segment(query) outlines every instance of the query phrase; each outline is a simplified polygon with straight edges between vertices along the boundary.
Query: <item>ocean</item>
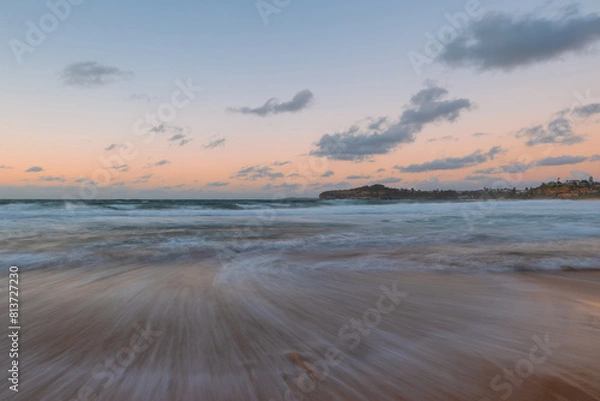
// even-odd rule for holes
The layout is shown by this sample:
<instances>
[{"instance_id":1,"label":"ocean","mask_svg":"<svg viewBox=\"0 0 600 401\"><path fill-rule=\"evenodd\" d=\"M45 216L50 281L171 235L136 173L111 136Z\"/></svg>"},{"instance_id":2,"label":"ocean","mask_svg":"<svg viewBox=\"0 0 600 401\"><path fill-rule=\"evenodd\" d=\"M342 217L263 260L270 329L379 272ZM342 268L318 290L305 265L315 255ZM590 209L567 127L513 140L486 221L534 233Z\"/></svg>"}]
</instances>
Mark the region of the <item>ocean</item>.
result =
<instances>
[{"instance_id":1,"label":"ocean","mask_svg":"<svg viewBox=\"0 0 600 401\"><path fill-rule=\"evenodd\" d=\"M212 261L209 265L224 272L295 271L320 269L349 270L389 269L412 270L446 270L472 272L515 270L548 270L596 268L600 266L600 203L593 201L499 201L477 202L357 201L353 200L328 201L308 200L99 200L86 202L49 200L32 201L0 200L0 256L5 265L14 264L23 269L62 269L71 268L98 269L112 265L176 264Z\"/></svg>"},{"instance_id":2,"label":"ocean","mask_svg":"<svg viewBox=\"0 0 600 401\"><path fill-rule=\"evenodd\" d=\"M0 201L0 259L7 270L19 272L10 296L20 298L10 308L18 308L17 338L0 343L0 353L5 356L18 347L20 384L17 400L126 401L203 400L210 401L495 400L511 391L513 401L563 399L600 400L598 345L600 330L600 203L592 201L409 202L405 201L239 200L170 201L104 200L88 202L58 201ZM520 375L518 386L501 374L513 371ZM0 390L0 400L10 397L7 385ZM9 297L7 284L0 292L4 300ZM8 307L1 314L8 320Z\"/></svg>"}]
</instances>

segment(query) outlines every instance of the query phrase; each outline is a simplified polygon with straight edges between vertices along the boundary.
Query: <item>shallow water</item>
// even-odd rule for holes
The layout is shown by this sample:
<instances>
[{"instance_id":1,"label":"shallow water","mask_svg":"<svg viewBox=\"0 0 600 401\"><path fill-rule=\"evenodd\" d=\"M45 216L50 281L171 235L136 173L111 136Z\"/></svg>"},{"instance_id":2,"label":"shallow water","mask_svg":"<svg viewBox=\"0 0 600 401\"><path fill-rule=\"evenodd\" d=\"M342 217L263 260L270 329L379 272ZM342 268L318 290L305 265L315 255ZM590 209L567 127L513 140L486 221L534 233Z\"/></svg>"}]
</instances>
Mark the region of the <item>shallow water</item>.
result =
<instances>
[{"instance_id":1,"label":"shallow water","mask_svg":"<svg viewBox=\"0 0 600 401\"><path fill-rule=\"evenodd\" d=\"M357 269L454 270L485 271L535 269L595 268L600 266L600 202L590 201L406 202L287 200L265 201L103 201L81 202L49 201L0 201L0 259L6 263L19 264L22 269L37 268L93 267L109 264L136 263L187 263L208 258L219 258L223 267L245 269ZM308 254L314 259L305 264Z\"/></svg>"}]
</instances>

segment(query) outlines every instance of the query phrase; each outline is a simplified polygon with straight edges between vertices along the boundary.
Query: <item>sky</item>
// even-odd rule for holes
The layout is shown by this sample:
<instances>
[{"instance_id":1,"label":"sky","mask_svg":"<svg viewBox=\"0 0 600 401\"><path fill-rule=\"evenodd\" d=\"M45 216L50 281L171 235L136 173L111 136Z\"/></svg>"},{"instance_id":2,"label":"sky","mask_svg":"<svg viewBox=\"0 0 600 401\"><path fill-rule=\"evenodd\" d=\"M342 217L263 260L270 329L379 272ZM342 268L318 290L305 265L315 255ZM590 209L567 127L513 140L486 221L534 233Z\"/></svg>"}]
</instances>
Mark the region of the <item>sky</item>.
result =
<instances>
[{"instance_id":1,"label":"sky","mask_svg":"<svg viewBox=\"0 0 600 401\"><path fill-rule=\"evenodd\" d=\"M324 191L380 183L393 187L424 189L476 189L486 187L531 187L545 181L600 177L600 4L594 0L570 1L426 0L418 2L338 0L155 0L151 1L81 0L6 0L0 12L0 119L0 198L256 198L313 197Z\"/></svg>"}]
</instances>

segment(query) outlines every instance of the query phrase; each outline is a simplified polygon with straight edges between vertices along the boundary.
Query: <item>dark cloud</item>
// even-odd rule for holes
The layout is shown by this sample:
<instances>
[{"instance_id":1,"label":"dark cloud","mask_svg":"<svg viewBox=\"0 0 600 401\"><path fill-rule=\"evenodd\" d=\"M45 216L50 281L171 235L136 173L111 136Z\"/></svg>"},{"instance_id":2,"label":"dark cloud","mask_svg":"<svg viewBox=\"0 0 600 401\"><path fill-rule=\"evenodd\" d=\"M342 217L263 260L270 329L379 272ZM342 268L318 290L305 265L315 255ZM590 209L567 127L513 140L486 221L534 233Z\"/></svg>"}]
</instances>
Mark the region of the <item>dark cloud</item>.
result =
<instances>
[{"instance_id":1,"label":"dark cloud","mask_svg":"<svg viewBox=\"0 0 600 401\"><path fill-rule=\"evenodd\" d=\"M327 171L320 176L323 178L327 178L332 176L336 173L334 171L330 170Z\"/></svg>"},{"instance_id":2,"label":"dark cloud","mask_svg":"<svg viewBox=\"0 0 600 401\"><path fill-rule=\"evenodd\" d=\"M213 149L222 146L224 146L226 141L226 138L222 137L224 138L219 138L213 139L207 143L203 145L203 148L206 149Z\"/></svg>"},{"instance_id":3,"label":"dark cloud","mask_svg":"<svg viewBox=\"0 0 600 401\"><path fill-rule=\"evenodd\" d=\"M428 142L447 141L458 141L458 137L457 139L456 137L449 135L446 136L438 138L432 138L428 140Z\"/></svg>"},{"instance_id":4,"label":"dark cloud","mask_svg":"<svg viewBox=\"0 0 600 401\"><path fill-rule=\"evenodd\" d=\"M127 172L130 170L130 166L126 164L122 164L124 165L119 165L111 167L113 169L119 172Z\"/></svg>"},{"instance_id":5,"label":"dark cloud","mask_svg":"<svg viewBox=\"0 0 600 401\"><path fill-rule=\"evenodd\" d=\"M522 129L516 133L517 138L527 138L526 145L529 146L534 146L542 144L558 144L571 145L579 143L583 141L584 137L574 133L571 120L561 115L544 126L540 125Z\"/></svg>"},{"instance_id":6,"label":"dark cloud","mask_svg":"<svg viewBox=\"0 0 600 401\"><path fill-rule=\"evenodd\" d=\"M248 114L260 116L262 117L284 113L296 113L310 106L314 98L313 93L309 90L303 90L296 94L291 101L286 102L282 102L275 98L271 98L262 106L255 108L246 107L236 108L229 108L228 111L243 114Z\"/></svg>"},{"instance_id":7,"label":"dark cloud","mask_svg":"<svg viewBox=\"0 0 600 401\"><path fill-rule=\"evenodd\" d=\"M161 160L157 162L152 165L158 167L167 165L172 163L168 160Z\"/></svg>"},{"instance_id":8,"label":"dark cloud","mask_svg":"<svg viewBox=\"0 0 600 401\"><path fill-rule=\"evenodd\" d=\"M483 174L487 175L492 174L514 174L523 173L527 171L533 167L536 163L527 164L520 162L514 162L508 165L504 165L497 167L480 170L477 170L473 173L478 174Z\"/></svg>"},{"instance_id":9,"label":"dark cloud","mask_svg":"<svg viewBox=\"0 0 600 401\"><path fill-rule=\"evenodd\" d=\"M379 131L383 128L381 127L388 122L388 117L381 117L377 119L370 119L371 123L368 125L368 129L371 130L375 131Z\"/></svg>"},{"instance_id":10,"label":"dark cloud","mask_svg":"<svg viewBox=\"0 0 600 401\"><path fill-rule=\"evenodd\" d=\"M578 156L560 156L556 157L550 157L540 160L535 163L536 166L558 166L578 164L588 160L588 157Z\"/></svg>"},{"instance_id":11,"label":"dark cloud","mask_svg":"<svg viewBox=\"0 0 600 401\"><path fill-rule=\"evenodd\" d=\"M30 173L35 173L44 171L45 170L41 167L37 166L33 166L26 170L25 172Z\"/></svg>"},{"instance_id":12,"label":"dark cloud","mask_svg":"<svg viewBox=\"0 0 600 401\"><path fill-rule=\"evenodd\" d=\"M280 172L275 172L271 167L267 166L254 166L248 167L242 169L230 177L245 180L250 180L252 181L260 179L265 179L273 180L284 177L284 174Z\"/></svg>"},{"instance_id":13,"label":"dark cloud","mask_svg":"<svg viewBox=\"0 0 600 401\"><path fill-rule=\"evenodd\" d=\"M276 162L272 163L272 166L277 166L279 167L284 166L292 163L290 161L286 161L284 162Z\"/></svg>"},{"instance_id":14,"label":"dark cloud","mask_svg":"<svg viewBox=\"0 0 600 401\"><path fill-rule=\"evenodd\" d=\"M590 160L591 162L600 161L600 153L599 155L595 155L590 158Z\"/></svg>"},{"instance_id":15,"label":"dark cloud","mask_svg":"<svg viewBox=\"0 0 600 401\"><path fill-rule=\"evenodd\" d=\"M338 160L355 161L362 161L376 155L388 154L401 144L414 142L417 134L421 132L427 124L439 122L454 122L459 116L462 111L469 110L473 107L472 101L465 99L441 100L449 93L446 89L434 86L430 86L416 94L400 117L399 121L391 123L386 119L375 125L371 124L366 130L362 130L357 125L344 132L325 135L315 144L316 148L310 153L315 156Z\"/></svg>"},{"instance_id":16,"label":"dark cloud","mask_svg":"<svg viewBox=\"0 0 600 401\"><path fill-rule=\"evenodd\" d=\"M51 182L65 182L67 181L64 176L42 176L38 178L38 181Z\"/></svg>"},{"instance_id":17,"label":"dark cloud","mask_svg":"<svg viewBox=\"0 0 600 401\"><path fill-rule=\"evenodd\" d=\"M578 164L587 161L593 161L593 157L562 155L564 156L550 157L529 163L515 162L508 165L503 165L498 167L475 171L475 174L482 174L486 175L495 174L517 174L524 173L536 167L547 167L571 165Z\"/></svg>"},{"instance_id":18,"label":"dark cloud","mask_svg":"<svg viewBox=\"0 0 600 401\"><path fill-rule=\"evenodd\" d=\"M488 133L479 132L477 133L472 134L473 137L482 137L492 135Z\"/></svg>"},{"instance_id":19,"label":"dark cloud","mask_svg":"<svg viewBox=\"0 0 600 401\"><path fill-rule=\"evenodd\" d=\"M154 126L148 131L150 132L159 134L168 133L176 135L179 134L185 134L183 133L189 134L190 130L191 129L177 126L169 125L162 123L160 125Z\"/></svg>"},{"instance_id":20,"label":"dark cloud","mask_svg":"<svg viewBox=\"0 0 600 401\"><path fill-rule=\"evenodd\" d=\"M591 116L596 114L600 114L600 103L593 103L595 104L590 104L585 106L579 107L574 109L573 112L576 116L583 118L587 118Z\"/></svg>"},{"instance_id":21,"label":"dark cloud","mask_svg":"<svg viewBox=\"0 0 600 401\"><path fill-rule=\"evenodd\" d=\"M376 173L381 173L386 172L386 169L385 168L381 168L377 170Z\"/></svg>"},{"instance_id":22,"label":"dark cloud","mask_svg":"<svg viewBox=\"0 0 600 401\"><path fill-rule=\"evenodd\" d=\"M373 178L369 175L351 175L346 178L346 179L351 180L359 180L369 179Z\"/></svg>"},{"instance_id":23,"label":"dark cloud","mask_svg":"<svg viewBox=\"0 0 600 401\"><path fill-rule=\"evenodd\" d=\"M133 184L143 184L149 182L149 181L153 176L153 174L148 174L138 178L138 179L133 182Z\"/></svg>"},{"instance_id":24,"label":"dark cloud","mask_svg":"<svg viewBox=\"0 0 600 401\"><path fill-rule=\"evenodd\" d=\"M301 184L297 184L281 183L283 184L275 185L269 184L265 185L262 189L267 191L276 190L290 191L294 192L299 190L301 188Z\"/></svg>"},{"instance_id":25,"label":"dark cloud","mask_svg":"<svg viewBox=\"0 0 600 401\"><path fill-rule=\"evenodd\" d=\"M557 19L551 19L530 14L522 17L516 17L502 13L490 13L481 20L472 23L467 31L454 42L447 45L439 57L441 62L454 67L473 66L481 70L500 70L509 71L519 67L558 59L565 54L584 51L600 39L600 16L596 14L583 15L574 7L568 7Z\"/></svg>"},{"instance_id":26,"label":"dark cloud","mask_svg":"<svg viewBox=\"0 0 600 401\"><path fill-rule=\"evenodd\" d=\"M84 183L89 185L94 186L98 185L98 182L90 180L87 178L84 177L74 180L75 183Z\"/></svg>"},{"instance_id":27,"label":"dark cloud","mask_svg":"<svg viewBox=\"0 0 600 401\"><path fill-rule=\"evenodd\" d=\"M177 142L180 146L184 146L194 140L187 135L188 134L178 133L169 138L170 143L171 142Z\"/></svg>"},{"instance_id":28,"label":"dark cloud","mask_svg":"<svg viewBox=\"0 0 600 401\"><path fill-rule=\"evenodd\" d=\"M502 148L498 146L492 148L489 152L485 153L479 150L467 156L458 158L447 158L435 160L421 164L414 164L406 167L396 166L394 167L403 173L417 173L442 170L455 170L482 164L492 160L500 153L504 152Z\"/></svg>"},{"instance_id":29,"label":"dark cloud","mask_svg":"<svg viewBox=\"0 0 600 401\"><path fill-rule=\"evenodd\" d=\"M107 66L102 65L96 62L89 61L85 62L75 63L68 66L61 72L61 77L64 84L72 86L88 88L102 86L118 81L129 80L133 78L133 72L127 71L123 71L115 67Z\"/></svg>"},{"instance_id":30,"label":"dark cloud","mask_svg":"<svg viewBox=\"0 0 600 401\"><path fill-rule=\"evenodd\" d=\"M402 179L398 178L391 177L391 178L382 179L372 182L371 185L379 184L386 185L391 184L395 184L399 183L403 181Z\"/></svg>"},{"instance_id":31,"label":"dark cloud","mask_svg":"<svg viewBox=\"0 0 600 401\"><path fill-rule=\"evenodd\" d=\"M117 144L112 144L105 148L106 151L111 151L119 148L123 145Z\"/></svg>"},{"instance_id":32,"label":"dark cloud","mask_svg":"<svg viewBox=\"0 0 600 401\"><path fill-rule=\"evenodd\" d=\"M216 181L218 182L212 182L207 184L206 187L224 187L229 185L229 182L222 182Z\"/></svg>"}]
</instances>

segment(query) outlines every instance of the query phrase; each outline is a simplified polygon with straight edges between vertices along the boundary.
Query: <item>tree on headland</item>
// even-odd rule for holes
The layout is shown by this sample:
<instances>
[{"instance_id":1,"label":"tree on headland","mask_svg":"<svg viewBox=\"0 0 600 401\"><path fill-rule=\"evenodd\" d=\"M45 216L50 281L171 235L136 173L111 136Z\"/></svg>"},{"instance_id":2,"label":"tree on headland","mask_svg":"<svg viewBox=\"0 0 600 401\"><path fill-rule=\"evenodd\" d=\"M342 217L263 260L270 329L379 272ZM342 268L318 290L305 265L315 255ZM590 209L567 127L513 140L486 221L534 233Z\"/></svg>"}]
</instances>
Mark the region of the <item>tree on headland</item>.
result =
<instances>
[{"instance_id":1,"label":"tree on headland","mask_svg":"<svg viewBox=\"0 0 600 401\"><path fill-rule=\"evenodd\" d=\"M589 179L590 184L593 184L594 183L594 179L593 176L590 176Z\"/></svg>"}]
</instances>

